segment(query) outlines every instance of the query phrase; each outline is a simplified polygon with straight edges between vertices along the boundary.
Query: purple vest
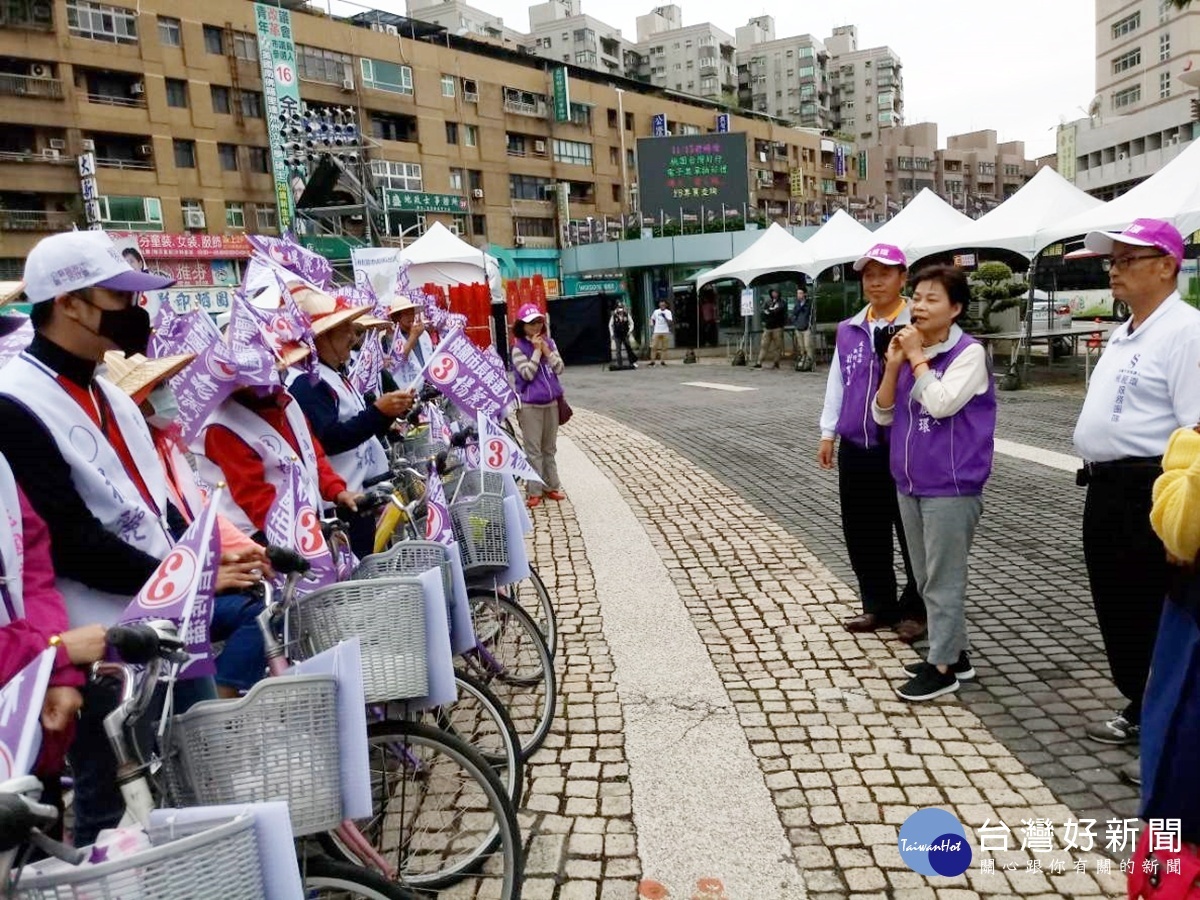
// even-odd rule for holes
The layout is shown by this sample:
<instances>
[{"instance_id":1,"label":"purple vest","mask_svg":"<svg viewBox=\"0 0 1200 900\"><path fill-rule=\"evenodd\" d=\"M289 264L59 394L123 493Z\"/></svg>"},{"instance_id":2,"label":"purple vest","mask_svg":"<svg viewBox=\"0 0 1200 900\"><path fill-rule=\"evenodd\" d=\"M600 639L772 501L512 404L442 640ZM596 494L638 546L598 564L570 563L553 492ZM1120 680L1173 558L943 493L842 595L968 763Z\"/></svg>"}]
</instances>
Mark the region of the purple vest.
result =
<instances>
[{"instance_id":1,"label":"purple vest","mask_svg":"<svg viewBox=\"0 0 1200 900\"><path fill-rule=\"evenodd\" d=\"M994 435L997 415L994 380L989 376L988 392L973 397L963 408L953 415L943 419L933 418L911 396L915 381L911 367L903 366L899 374L896 391L895 416L891 434L890 467L899 492L908 496L929 497L977 495L981 493L992 468ZM964 333L955 346L929 362L932 370L939 380L951 364L966 348L978 342Z\"/></svg>"},{"instance_id":2,"label":"purple vest","mask_svg":"<svg viewBox=\"0 0 1200 900\"><path fill-rule=\"evenodd\" d=\"M527 382L514 367L514 388L522 404L531 405L543 405L553 403L564 393L557 376L544 358L539 364L538 370L533 379ZM534 348L531 342L518 338L514 343L528 358L532 359ZM552 340L547 338L548 347L552 350L556 350L556 346Z\"/></svg>"},{"instance_id":3,"label":"purple vest","mask_svg":"<svg viewBox=\"0 0 1200 900\"><path fill-rule=\"evenodd\" d=\"M847 319L837 326L836 347L843 387L843 395L836 428L837 435L861 448L870 449L881 445L887 441L886 431L875 422L871 413L871 404L882 378L883 366L875 352L872 326L864 320L860 324Z\"/></svg>"}]
</instances>

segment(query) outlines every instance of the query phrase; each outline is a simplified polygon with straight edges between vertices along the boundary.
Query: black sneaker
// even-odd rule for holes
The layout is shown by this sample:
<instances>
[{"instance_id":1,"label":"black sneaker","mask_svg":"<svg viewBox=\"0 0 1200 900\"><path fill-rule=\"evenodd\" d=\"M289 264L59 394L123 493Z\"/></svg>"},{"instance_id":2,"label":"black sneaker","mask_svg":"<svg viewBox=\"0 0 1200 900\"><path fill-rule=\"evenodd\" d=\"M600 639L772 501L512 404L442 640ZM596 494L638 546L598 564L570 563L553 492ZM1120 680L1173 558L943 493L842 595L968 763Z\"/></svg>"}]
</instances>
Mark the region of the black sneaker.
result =
<instances>
[{"instance_id":1,"label":"black sneaker","mask_svg":"<svg viewBox=\"0 0 1200 900\"><path fill-rule=\"evenodd\" d=\"M959 688L959 680L952 672L940 673L935 666L929 665L902 686L896 689L896 693L903 699L913 702L930 700L942 695L956 692Z\"/></svg>"},{"instance_id":2,"label":"black sneaker","mask_svg":"<svg viewBox=\"0 0 1200 900\"><path fill-rule=\"evenodd\" d=\"M1140 757L1135 759L1119 768L1118 772L1119 776L1123 781L1136 787L1140 787L1142 783L1140 767Z\"/></svg>"},{"instance_id":3,"label":"black sneaker","mask_svg":"<svg viewBox=\"0 0 1200 900\"><path fill-rule=\"evenodd\" d=\"M950 671L961 681L974 680L976 673L965 651L963 651L954 665L950 666ZM921 661L905 666L904 670L911 676L918 675L925 667L932 666L928 662Z\"/></svg>"},{"instance_id":4,"label":"black sneaker","mask_svg":"<svg viewBox=\"0 0 1200 900\"><path fill-rule=\"evenodd\" d=\"M1134 744L1140 740L1140 726L1132 723L1121 713L1111 719L1104 722L1093 723L1085 727L1085 733L1091 739L1099 743L1120 746Z\"/></svg>"}]
</instances>

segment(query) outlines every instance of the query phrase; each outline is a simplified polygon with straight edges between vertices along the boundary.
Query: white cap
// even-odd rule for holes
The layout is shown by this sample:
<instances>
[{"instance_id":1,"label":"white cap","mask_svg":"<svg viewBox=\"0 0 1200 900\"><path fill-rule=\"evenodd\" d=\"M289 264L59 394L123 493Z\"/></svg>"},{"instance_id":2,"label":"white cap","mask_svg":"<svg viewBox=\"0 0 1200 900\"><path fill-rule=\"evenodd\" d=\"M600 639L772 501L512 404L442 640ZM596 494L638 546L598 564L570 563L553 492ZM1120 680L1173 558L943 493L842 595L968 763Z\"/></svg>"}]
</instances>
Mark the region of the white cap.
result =
<instances>
[{"instance_id":1,"label":"white cap","mask_svg":"<svg viewBox=\"0 0 1200 900\"><path fill-rule=\"evenodd\" d=\"M24 274L26 297L34 304L89 287L98 286L113 290L137 293L165 288L174 284L174 279L134 270L123 257L107 233L97 230L61 232L43 239L32 249L26 259Z\"/></svg>"}]
</instances>

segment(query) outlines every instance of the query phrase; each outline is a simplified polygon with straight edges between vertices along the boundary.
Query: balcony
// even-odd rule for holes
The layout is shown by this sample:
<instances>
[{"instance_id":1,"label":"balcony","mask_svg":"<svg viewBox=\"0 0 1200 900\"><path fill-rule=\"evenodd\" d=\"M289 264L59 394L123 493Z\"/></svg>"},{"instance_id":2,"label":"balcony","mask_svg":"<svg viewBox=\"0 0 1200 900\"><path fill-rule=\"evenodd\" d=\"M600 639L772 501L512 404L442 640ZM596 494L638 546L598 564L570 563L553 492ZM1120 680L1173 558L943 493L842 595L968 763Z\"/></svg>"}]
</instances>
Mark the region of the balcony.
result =
<instances>
[{"instance_id":1,"label":"balcony","mask_svg":"<svg viewBox=\"0 0 1200 900\"><path fill-rule=\"evenodd\" d=\"M53 15L54 5L53 0L28 0L21 2L0 4L0 29L19 29L52 32L54 28L54 19Z\"/></svg>"},{"instance_id":2,"label":"balcony","mask_svg":"<svg viewBox=\"0 0 1200 900\"><path fill-rule=\"evenodd\" d=\"M0 95L59 100L63 99L62 83L59 79L0 72Z\"/></svg>"},{"instance_id":3,"label":"balcony","mask_svg":"<svg viewBox=\"0 0 1200 900\"><path fill-rule=\"evenodd\" d=\"M89 103L122 108L146 108L144 83L136 73L76 67L75 72L76 87Z\"/></svg>"},{"instance_id":4,"label":"balcony","mask_svg":"<svg viewBox=\"0 0 1200 900\"><path fill-rule=\"evenodd\" d=\"M68 230L76 223L74 215L68 212L62 212L38 210L18 210L0 209L0 230L36 232L54 232Z\"/></svg>"},{"instance_id":5,"label":"balcony","mask_svg":"<svg viewBox=\"0 0 1200 900\"><path fill-rule=\"evenodd\" d=\"M514 114L545 118L547 114L547 105L544 97L535 93L508 88L504 88L503 93L505 111Z\"/></svg>"},{"instance_id":6,"label":"balcony","mask_svg":"<svg viewBox=\"0 0 1200 900\"><path fill-rule=\"evenodd\" d=\"M58 165L76 166L76 158L52 149L41 150L13 151L0 150L0 163L32 163Z\"/></svg>"}]
</instances>

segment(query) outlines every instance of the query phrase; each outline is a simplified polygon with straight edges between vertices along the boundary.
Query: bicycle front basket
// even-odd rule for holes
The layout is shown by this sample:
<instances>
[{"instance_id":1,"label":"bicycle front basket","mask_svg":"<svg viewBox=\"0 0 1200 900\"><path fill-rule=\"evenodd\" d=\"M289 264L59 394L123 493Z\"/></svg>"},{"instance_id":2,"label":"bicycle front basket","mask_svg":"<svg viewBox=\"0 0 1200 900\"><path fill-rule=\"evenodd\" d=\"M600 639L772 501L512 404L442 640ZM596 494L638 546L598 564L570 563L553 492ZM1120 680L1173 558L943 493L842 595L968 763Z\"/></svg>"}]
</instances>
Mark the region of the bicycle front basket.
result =
<instances>
[{"instance_id":1,"label":"bicycle front basket","mask_svg":"<svg viewBox=\"0 0 1200 900\"><path fill-rule=\"evenodd\" d=\"M454 535L461 549L464 576L482 575L500 571L508 567L507 540L502 496L484 493L477 496L460 499L451 504L450 511Z\"/></svg>"}]
</instances>

